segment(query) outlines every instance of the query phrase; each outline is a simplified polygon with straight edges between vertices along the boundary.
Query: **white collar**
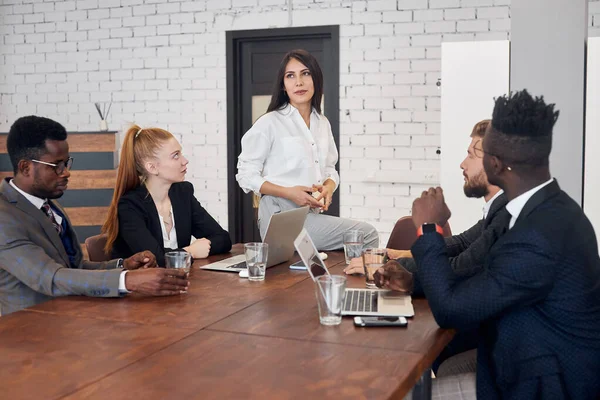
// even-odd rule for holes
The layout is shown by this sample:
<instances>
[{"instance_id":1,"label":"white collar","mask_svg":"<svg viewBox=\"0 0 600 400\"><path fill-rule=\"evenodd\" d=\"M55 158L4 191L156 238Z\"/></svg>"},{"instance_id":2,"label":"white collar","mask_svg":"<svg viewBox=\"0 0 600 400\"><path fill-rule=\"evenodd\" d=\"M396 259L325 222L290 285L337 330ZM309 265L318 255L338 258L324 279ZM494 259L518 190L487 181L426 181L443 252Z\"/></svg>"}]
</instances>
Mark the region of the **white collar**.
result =
<instances>
[{"instance_id":1,"label":"white collar","mask_svg":"<svg viewBox=\"0 0 600 400\"><path fill-rule=\"evenodd\" d=\"M487 218L488 214L492 204L496 198L497 199L502 193L504 193L502 189L500 189L491 199L484 204L483 209L483 217L484 219Z\"/></svg>"},{"instance_id":2,"label":"white collar","mask_svg":"<svg viewBox=\"0 0 600 400\"><path fill-rule=\"evenodd\" d=\"M506 206L507 211L511 214L512 217L510 223L509 228L513 227L522 210L531 197L537 192L554 181L552 177L551 179L541 184L518 196L509 202Z\"/></svg>"},{"instance_id":3,"label":"white collar","mask_svg":"<svg viewBox=\"0 0 600 400\"><path fill-rule=\"evenodd\" d=\"M287 116L290 116L294 114L294 112L298 113L299 115L299 110L290 103L287 103L284 107L278 110L281 113ZM319 118L320 120L321 116L316 110L313 106L311 109L311 116L316 116L318 120Z\"/></svg>"},{"instance_id":4,"label":"white collar","mask_svg":"<svg viewBox=\"0 0 600 400\"><path fill-rule=\"evenodd\" d=\"M40 209L47 200L42 199L25 192L18 187L17 187L13 179L11 179L9 183L10 185L22 195L31 203L38 209Z\"/></svg>"}]
</instances>

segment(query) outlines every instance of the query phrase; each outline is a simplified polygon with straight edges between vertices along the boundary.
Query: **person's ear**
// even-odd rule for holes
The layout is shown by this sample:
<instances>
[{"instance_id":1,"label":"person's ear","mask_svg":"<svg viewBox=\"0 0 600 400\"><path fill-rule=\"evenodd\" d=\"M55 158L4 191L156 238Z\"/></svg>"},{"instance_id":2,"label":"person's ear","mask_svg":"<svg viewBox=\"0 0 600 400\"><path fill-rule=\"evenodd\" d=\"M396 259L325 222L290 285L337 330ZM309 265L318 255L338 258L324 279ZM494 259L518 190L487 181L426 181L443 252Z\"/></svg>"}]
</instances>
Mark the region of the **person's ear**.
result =
<instances>
[{"instance_id":1,"label":"person's ear","mask_svg":"<svg viewBox=\"0 0 600 400\"><path fill-rule=\"evenodd\" d=\"M149 161L144 164L146 170L149 175L158 175L158 169L155 163Z\"/></svg>"},{"instance_id":2,"label":"person's ear","mask_svg":"<svg viewBox=\"0 0 600 400\"><path fill-rule=\"evenodd\" d=\"M490 164L492 167L493 174L496 176L500 176L505 170L507 168L503 161L497 157L495 156L491 156L490 159Z\"/></svg>"},{"instance_id":3,"label":"person's ear","mask_svg":"<svg viewBox=\"0 0 600 400\"><path fill-rule=\"evenodd\" d=\"M29 160L21 159L23 160L19 160L17 167L18 173L23 176L28 177L32 175L33 173L33 163Z\"/></svg>"}]
</instances>

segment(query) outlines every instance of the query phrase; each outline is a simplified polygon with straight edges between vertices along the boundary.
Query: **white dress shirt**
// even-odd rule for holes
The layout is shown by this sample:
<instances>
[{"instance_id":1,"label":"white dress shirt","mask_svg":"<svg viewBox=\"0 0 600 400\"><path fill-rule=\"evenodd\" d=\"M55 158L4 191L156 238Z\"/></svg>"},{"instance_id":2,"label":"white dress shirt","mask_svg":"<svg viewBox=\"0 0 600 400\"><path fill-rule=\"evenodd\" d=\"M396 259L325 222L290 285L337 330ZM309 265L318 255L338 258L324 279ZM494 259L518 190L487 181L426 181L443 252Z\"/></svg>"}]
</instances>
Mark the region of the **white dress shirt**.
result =
<instances>
[{"instance_id":1,"label":"white dress shirt","mask_svg":"<svg viewBox=\"0 0 600 400\"><path fill-rule=\"evenodd\" d=\"M328 179L334 180L337 189L339 181L339 176L335 168L338 158L338 154L329 122L325 116L317 113L313 108L310 117L310 130L307 126L299 112L296 108L289 104L282 109L267 113L257 120L242 138L242 151L238 159L236 180L245 193L252 191L260 195L260 188L265 181L285 187L290 187L298 185L309 186L316 184L322 184Z\"/></svg>"},{"instance_id":2,"label":"white dress shirt","mask_svg":"<svg viewBox=\"0 0 600 400\"><path fill-rule=\"evenodd\" d=\"M491 199L484 204L483 209L483 218L486 219L489 213L491 206L495 199L499 197L502 193L504 193L502 189L500 189Z\"/></svg>"},{"instance_id":3,"label":"white dress shirt","mask_svg":"<svg viewBox=\"0 0 600 400\"><path fill-rule=\"evenodd\" d=\"M553 182L554 178L552 178L544 183L531 189L510 201L506 206L507 211L511 214L511 219L509 225L509 229L512 229L521 212L525 205L528 201L533 195L544 187Z\"/></svg>"},{"instance_id":4,"label":"white dress shirt","mask_svg":"<svg viewBox=\"0 0 600 400\"><path fill-rule=\"evenodd\" d=\"M15 185L12 179L8 182L12 187L22 195L31 203L38 209L42 210L41 209L44 203L48 201L47 199L42 199L25 192ZM120 275L118 292L125 293L131 293L126 289L125 282L125 276L128 271L123 271ZM62 217L50 207L50 209L55 219L59 225L62 224Z\"/></svg>"},{"instance_id":5,"label":"white dress shirt","mask_svg":"<svg viewBox=\"0 0 600 400\"><path fill-rule=\"evenodd\" d=\"M10 185L22 195L31 203L37 208L41 210L42 206L49 200L45 199L42 199L25 192L16 186L12 178L9 182ZM50 209L55 219L60 226L62 223L62 216L55 212L51 206Z\"/></svg>"},{"instance_id":6,"label":"white dress shirt","mask_svg":"<svg viewBox=\"0 0 600 400\"><path fill-rule=\"evenodd\" d=\"M172 205L171 204L170 212L172 221L172 225L170 235L167 233L163 217L159 213L159 216L161 227L163 239L163 247L170 249L177 249L178 245L177 236L175 228L175 223Z\"/></svg>"}]
</instances>

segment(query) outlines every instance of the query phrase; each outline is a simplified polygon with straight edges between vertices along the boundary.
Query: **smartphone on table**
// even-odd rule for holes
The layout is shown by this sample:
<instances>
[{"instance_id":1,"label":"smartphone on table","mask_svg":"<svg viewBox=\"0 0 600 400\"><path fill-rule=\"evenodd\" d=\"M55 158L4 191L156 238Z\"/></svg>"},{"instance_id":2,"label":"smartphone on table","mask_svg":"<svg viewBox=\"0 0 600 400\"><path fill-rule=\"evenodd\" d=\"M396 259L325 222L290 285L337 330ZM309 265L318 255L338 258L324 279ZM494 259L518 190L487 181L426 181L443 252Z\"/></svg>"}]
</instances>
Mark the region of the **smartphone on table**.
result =
<instances>
[{"instance_id":1,"label":"smartphone on table","mask_svg":"<svg viewBox=\"0 0 600 400\"><path fill-rule=\"evenodd\" d=\"M403 327L407 326L407 319L404 317L386 317L382 316L378 317L364 316L355 316L354 319L354 325L362 327Z\"/></svg>"}]
</instances>

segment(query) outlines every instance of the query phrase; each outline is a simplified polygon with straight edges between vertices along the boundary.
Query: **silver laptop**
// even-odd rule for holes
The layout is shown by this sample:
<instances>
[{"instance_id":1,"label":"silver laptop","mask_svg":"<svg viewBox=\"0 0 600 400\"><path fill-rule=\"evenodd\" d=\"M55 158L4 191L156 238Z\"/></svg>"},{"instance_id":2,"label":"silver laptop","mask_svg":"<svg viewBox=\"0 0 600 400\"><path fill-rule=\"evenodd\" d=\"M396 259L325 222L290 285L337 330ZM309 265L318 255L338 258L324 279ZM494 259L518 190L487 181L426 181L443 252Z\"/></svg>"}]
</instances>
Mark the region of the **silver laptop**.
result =
<instances>
[{"instance_id":1,"label":"silver laptop","mask_svg":"<svg viewBox=\"0 0 600 400\"><path fill-rule=\"evenodd\" d=\"M403 293L379 289L357 289L347 288L343 307L342 311L342 315L355 316L377 316L410 317L414 316L414 310L411 297ZM307 231L303 228L294 242L295 247L305 265L310 265L308 271L313 280L317 277L325 274L329 275L329 272L321 259L315 246Z\"/></svg>"},{"instance_id":2,"label":"silver laptop","mask_svg":"<svg viewBox=\"0 0 600 400\"><path fill-rule=\"evenodd\" d=\"M269 244L267 263L267 268L281 263L290 260L294 253L294 240L303 228L305 220L309 210L308 206L276 213L271 216L263 242ZM246 269L246 262L245 255L242 254L200 267L200 269L231 272L237 272Z\"/></svg>"}]
</instances>

